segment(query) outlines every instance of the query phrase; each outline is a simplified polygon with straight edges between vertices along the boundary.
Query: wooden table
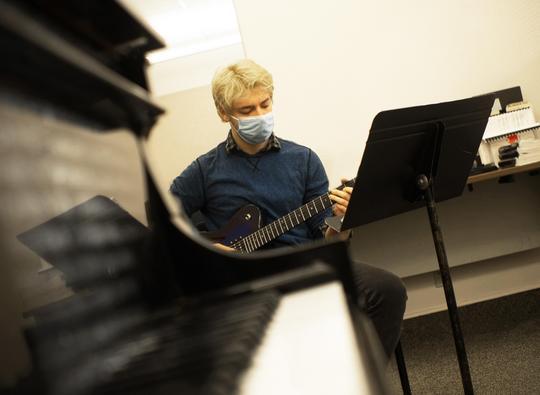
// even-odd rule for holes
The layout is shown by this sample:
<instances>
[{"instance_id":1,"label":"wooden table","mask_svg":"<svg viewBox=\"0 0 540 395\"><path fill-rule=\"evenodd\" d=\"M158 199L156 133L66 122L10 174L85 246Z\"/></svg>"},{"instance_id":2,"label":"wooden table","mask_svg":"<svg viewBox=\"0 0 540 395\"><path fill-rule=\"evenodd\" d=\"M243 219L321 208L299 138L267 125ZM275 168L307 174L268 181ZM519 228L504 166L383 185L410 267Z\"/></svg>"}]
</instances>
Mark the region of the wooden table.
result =
<instances>
[{"instance_id":1,"label":"wooden table","mask_svg":"<svg viewBox=\"0 0 540 395\"><path fill-rule=\"evenodd\" d=\"M535 162L523 165L504 168L492 171L471 176L467 179L467 184L471 184L508 175L526 172L534 170L540 168L540 161Z\"/></svg>"}]
</instances>

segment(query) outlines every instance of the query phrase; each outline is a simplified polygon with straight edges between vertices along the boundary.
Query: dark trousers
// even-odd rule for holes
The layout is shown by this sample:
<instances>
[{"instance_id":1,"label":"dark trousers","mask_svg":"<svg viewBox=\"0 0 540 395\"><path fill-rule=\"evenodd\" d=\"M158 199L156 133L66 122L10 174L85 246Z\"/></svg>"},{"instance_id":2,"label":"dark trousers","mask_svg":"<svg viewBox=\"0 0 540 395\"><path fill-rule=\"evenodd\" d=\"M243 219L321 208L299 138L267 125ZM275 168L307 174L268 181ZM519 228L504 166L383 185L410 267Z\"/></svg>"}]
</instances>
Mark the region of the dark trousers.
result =
<instances>
[{"instance_id":1,"label":"dark trousers","mask_svg":"<svg viewBox=\"0 0 540 395\"><path fill-rule=\"evenodd\" d=\"M384 351L389 359L390 359L400 338L402 324L407 298L406 289L401 279L392 273L370 265L358 262L354 262L353 267L354 275L354 279L359 291L361 300L359 302L360 306L370 318L380 339Z\"/></svg>"}]
</instances>

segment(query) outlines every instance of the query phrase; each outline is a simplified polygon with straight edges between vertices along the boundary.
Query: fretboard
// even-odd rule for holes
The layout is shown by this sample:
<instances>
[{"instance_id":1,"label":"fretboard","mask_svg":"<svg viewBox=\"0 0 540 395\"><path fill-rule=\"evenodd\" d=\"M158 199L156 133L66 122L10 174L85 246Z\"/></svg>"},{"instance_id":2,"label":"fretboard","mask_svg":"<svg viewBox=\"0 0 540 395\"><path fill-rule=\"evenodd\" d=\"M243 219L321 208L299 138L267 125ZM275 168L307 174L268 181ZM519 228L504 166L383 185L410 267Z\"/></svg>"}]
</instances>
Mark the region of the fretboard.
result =
<instances>
[{"instance_id":1,"label":"fretboard","mask_svg":"<svg viewBox=\"0 0 540 395\"><path fill-rule=\"evenodd\" d=\"M291 229L301 224L316 215L331 207L333 202L330 198L329 192L312 200L295 210L252 233L236 243L233 247L242 252L252 252L267 244ZM350 186L354 185L354 178L336 189L342 189L346 186Z\"/></svg>"}]
</instances>

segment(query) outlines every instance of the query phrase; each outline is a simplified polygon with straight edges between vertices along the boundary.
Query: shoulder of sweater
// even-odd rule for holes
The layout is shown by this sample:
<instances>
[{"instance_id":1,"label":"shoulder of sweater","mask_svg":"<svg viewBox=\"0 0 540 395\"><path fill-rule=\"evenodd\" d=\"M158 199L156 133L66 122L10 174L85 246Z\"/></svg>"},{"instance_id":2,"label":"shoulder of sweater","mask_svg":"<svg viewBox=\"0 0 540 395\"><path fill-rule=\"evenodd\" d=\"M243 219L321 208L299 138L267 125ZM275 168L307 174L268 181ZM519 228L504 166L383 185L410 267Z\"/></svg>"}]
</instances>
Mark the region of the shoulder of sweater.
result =
<instances>
[{"instance_id":1,"label":"shoulder of sweater","mask_svg":"<svg viewBox=\"0 0 540 395\"><path fill-rule=\"evenodd\" d=\"M225 142L222 142L207 152L198 156L196 160L200 162L204 162L211 161L217 156L219 152L225 152Z\"/></svg>"},{"instance_id":2,"label":"shoulder of sweater","mask_svg":"<svg viewBox=\"0 0 540 395\"><path fill-rule=\"evenodd\" d=\"M303 151L307 152L312 151L309 147L302 145L290 140L282 139L284 138L279 138L282 148L284 148L287 150L296 150Z\"/></svg>"}]
</instances>

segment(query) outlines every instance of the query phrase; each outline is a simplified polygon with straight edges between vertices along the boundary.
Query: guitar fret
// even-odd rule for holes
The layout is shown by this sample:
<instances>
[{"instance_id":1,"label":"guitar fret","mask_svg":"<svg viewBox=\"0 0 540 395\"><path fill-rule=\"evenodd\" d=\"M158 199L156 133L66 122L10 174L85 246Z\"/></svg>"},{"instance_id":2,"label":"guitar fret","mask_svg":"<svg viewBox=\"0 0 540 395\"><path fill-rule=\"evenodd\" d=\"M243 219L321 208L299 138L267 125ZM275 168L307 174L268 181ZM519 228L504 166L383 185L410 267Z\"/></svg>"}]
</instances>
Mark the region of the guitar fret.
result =
<instances>
[{"instance_id":1,"label":"guitar fret","mask_svg":"<svg viewBox=\"0 0 540 395\"><path fill-rule=\"evenodd\" d=\"M289 220L291 224L292 225L288 228L290 229L295 226L292 219L290 212L288 215Z\"/></svg>"},{"instance_id":2,"label":"guitar fret","mask_svg":"<svg viewBox=\"0 0 540 395\"><path fill-rule=\"evenodd\" d=\"M245 239L242 239L241 242L241 251L247 252L247 245Z\"/></svg>"},{"instance_id":3,"label":"guitar fret","mask_svg":"<svg viewBox=\"0 0 540 395\"><path fill-rule=\"evenodd\" d=\"M297 225L301 223L300 222L298 218L297 211L296 209L294 212L297 222Z\"/></svg>"},{"instance_id":4,"label":"guitar fret","mask_svg":"<svg viewBox=\"0 0 540 395\"><path fill-rule=\"evenodd\" d=\"M319 200L321 204L321 211L325 209L323 200L322 199L322 195L321 197L320 195Z\"/></svg>"},{"instance_id":5,"label":"guitar fret","mask_svg":"<svg viewBox=\"0 0 540 395\"><path fill-rule=\"evenodd\" d=\"M331 206L332 204L332 203L329 197L329 194L327 194L323 196L322 195L321 200L323 204L323 207L327 208Z\"/></svg>"},{"instance_id":6,"label":"guitar fret","mask_svg":"<svg viewBox=\"0 0 540 395\"><path fill-rule=\"evenodd\" d=\"M252 242L251 237L248 237L246 238L249 245L249 249L248 252L250 252L254 251L254 250L253 246L254 247Z\"/></svg>"},{"instance_id":7,"label":"guitar fret","mask_svg":"<svg viewBox=\"0 0 540 395\"><path fill-rule=\"evenodd\" d=\"M330 196L331 195L327 194L324 196L327 207L327 208L332 206L333 202L330 198Z\"/></svg>"}]
</instances>

